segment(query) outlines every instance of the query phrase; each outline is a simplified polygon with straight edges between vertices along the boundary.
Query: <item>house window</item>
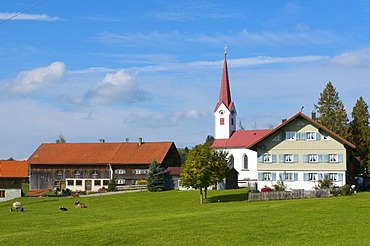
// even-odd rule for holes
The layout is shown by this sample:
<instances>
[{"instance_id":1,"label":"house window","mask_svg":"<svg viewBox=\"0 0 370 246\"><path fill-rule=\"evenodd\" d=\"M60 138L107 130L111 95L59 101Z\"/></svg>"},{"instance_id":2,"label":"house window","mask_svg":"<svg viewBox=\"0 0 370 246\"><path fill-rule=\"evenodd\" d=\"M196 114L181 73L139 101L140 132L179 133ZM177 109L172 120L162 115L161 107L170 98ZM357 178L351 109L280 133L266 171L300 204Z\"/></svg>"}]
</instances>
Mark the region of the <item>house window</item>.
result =
<instances>
[{"instance_id":1,"label":"house window","mask_svg":"<svg viewBox=\"0 0 370 246\"><path fill-rule=\"evenodd\" d=\"M328 136L324 135L323 136L323 140L330 140L330 138Z\"/></svg>"},{"instance_id":2,"label":"house window","mask_svg":"<svg viewBox=\"0 0 370 246\"><path fill-rule=\"evenodd\" d=\"M272 176L270 172L267 172L263 173L263 179L264 181L268 181L272 180Z\"/></svg>"},{"instance_id":3,"label":"house window","mask_svg":"<svg viewBox=\"0 0 370 246\"><path fill-rule=\"evenodd\" d=\"M274 142L279 141L280 141L280 136L278 134L275 138L274 137L272 141L276 141Z\"/></svg>"},{"instance_id":4,"label":"house window","mask_svg":"<svg viewBox=\"0 0 370 246\"><path fill-rule=\"evenodd\" d=\"M224 125L224 118L220 118L220 125Z\"/></svg>"},{"instance_id":5,"label":"house window","mask_svg":"<svg viewBox=\"0 0 370 246\"><path fill-rule=\"evenodd\" d=\"M295 141L296 139L296 132L286 132L286 140Z\"/></svg>"},{"instance_id":6,"label":"house window","mask_svg":"<svg viewBox=\"0 0 370 246\"><path fill-rule=\"evenodd\" d=\"M308 176L308 180L311 181L315 181L319 178L318 177L317 173L309 173Z\"/></svg>"},{"instance_id":7,"label":"house window","mask_svg":"<svg viewBox=\"0 0 370 246\"><path fill-rule=\"evenodd\" d=\"M318 155L316 154L309 154L308 157L308 162L311 163L317 163L318 161Z\"/></svg>"},{"instance_id":8,"label":"house window","mask_svg":"<svg viewBox=\"0 0 370 246\"><path fill-rule=\"evenodd\" d=\"M294 159L293 154L284 154L284 162L288 162L289 163L294 162Z\"/></svg>"},{"instance_id":9,"label":"house window","mask_svg":"<svg viewBox=\"0 0 370 246\"><path fill-rule=\"evenodd\" d=\"M76 180L76 186L82 186L82 180Z\"/></svg>"},{"instance_id":10,"label":"house window","mask_svg":"<svg viewBox=\"0 0 370 246\"><path fill-rule=\"evenodd\" d=\"M148 170L146 169L136 169L135 171L134 169L134 174L147 174L148 172Z\"/></svg>"},{"instance_id":11,"label":"house window","mask_svg":"<svg viewBox=\"0 0 370 246\"><path fill-rule=\"evenodd\" d=\"M231 125L234 125L234 118L231 118Z\"/></svg>"},{"instance_id":12,"label":"house window","mask_svg":"<svg viewBox=\"0 0 370 246\"><path fill-rule=\"evenodd\" d=\"M234 167L234 159L233 155L230 155L228 159L228 166L232 168Z\"/></svg>"},{"instance_id":13,"label":"house window","mask_svg":"<svg viewBox=\"0 0 370 246\"><path fill-rule=\"evenodd\" d=\"M93 176L97 176L98 174L98 170L92 170L92 174Z\"/></svg>"},{"instance_id":14,"label":"house window","mask_svg":"<svg viewBox=\"0 0 370 246\"><path fill-rule=\"evenodd\" d=\"M338 181L338 174L336 173L329 173L329 180L334 181Z\"/></svg>"},{"instance_id":15,"label":"house window","mask_svg":"<svg viewBox=\"0 0 370 246\"><path fill-rule=\"evenodd\" d=\"M125 183L125 179L117 179L116 182L117 185L124 185Z\"/></svg>"},{"instance_id":16,"label":"house window","mask_svg":"<svg viewBox=\"0 0 370 246\"><path fill-rule=\"evenodd\" d=\"M63 174L63 170L57 170L56 173L58 176L62 176Z\"/></svg>"},{"instance_id":17,"label":"house window","mask_svg":"<svg viewBox=\"0 0 370 246\"><path fill-rule=\"evenodd\" d=\"M94 180L94 185L96 186L100 186L101 184L101 180Z\"/></svg>"},{"instance_id":18,"label":"house window","mask_svg":"<svg viewBox=\"0 0 370 246\"><path fill-rule=\"evenodd\" d=\"M74 180L67 180L67 185L70 186L74 186Z\"/></svg>"},{"instance_id":19,"label":"house window","mask_svg":"<svg viewBox=\"0 0 370 246\"><path fill-rule=\"evenodd\" d=\"M248 157L245 153L243 156L243 168L244 170L248 170Z\"/></svg>"},{"instance_id":20,"label":"house window","mask_svg":"<svg viewBox=\"0 0 370 246\"><path fill-rule=\"evenodd\" d=\"M306 132L306 140L316 140L316 132Z\"/></svg>"},{"instance_id":21,"label":"house window","mask_svg":"<svg viewBox=\"0 0 370 246\"><path fill-rule=\"evenodd\" d=\"M336 154L329 154L328 156L330 164L331 163L338 162L338 155Z\"/></svg>"},{"instance_id":22,"label":"house window","mask_svg":"<svg viewBox=\"0 0 370 246\"><path fill-rule=\"evenodd\" d=\"M294 181L294 173L284 173L284 180L287 181Z\"/></svg>"},{"instance_id":23,"label":"house window","mask_svg":"<svg viewBox=\"0 0 370 246\"><path fill-rule=\"evenodd\" d=\"M116 169L115 172L115 174L126 174L126 170L124 169Z\"/></svg>"},{"instance_id":24,"label":"house window","mask_svg":"<svg viewBox=\"0 0 370 246\"><path fill-rule=\"evenodd\" d=\"M5 190L0 190L0 198L5 198Z\"/></svg>"},{"instance_id":25,"label":"house window","mask_svg":"<svg viewBox=\"0 0 370 246\"><path fill-rule=\"evenodd\" d=\"M103 185L106 186L109 184L109 180L103 180Z\"/></svg>"},{"instance_id":26,"label":"house window","mask_svg":"<svg viewBox=\"0 0 370 246\"><path fill-rule=\"evenodd\" d=\"M264 154L263 157L263 162L266 163L271 163L272 161L272 155L270 154Z\"/></svg>"},{"instance_id":27,"label":"house window","mask_svg":"<svg viewBox=\"0 0 370 246\"><path fill-rule=\"evenodd\" d=\"M77 177L81 176L80 175L80 170L75 170L74 175Z\"/></svg>"}]
</instances>

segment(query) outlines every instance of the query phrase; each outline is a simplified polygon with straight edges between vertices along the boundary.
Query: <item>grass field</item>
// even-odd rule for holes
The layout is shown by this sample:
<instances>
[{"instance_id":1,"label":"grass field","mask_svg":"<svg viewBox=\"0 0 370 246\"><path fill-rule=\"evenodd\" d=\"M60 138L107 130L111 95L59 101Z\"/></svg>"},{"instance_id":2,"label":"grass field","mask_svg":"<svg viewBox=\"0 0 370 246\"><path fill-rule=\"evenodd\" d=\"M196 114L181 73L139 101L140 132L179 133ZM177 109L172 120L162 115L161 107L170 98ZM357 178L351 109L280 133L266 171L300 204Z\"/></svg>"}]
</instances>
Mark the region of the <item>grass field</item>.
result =
<instances>
[{"instance_id":1,"label":"grass field","mask_svg":"<svg viewBox=\"0 0 370 246\"><path fill-rule=\"evenodd\" d=\"M156 193L143 192L91 197L80 197L79 200L87 205L87 209L77 209L72 205L76 198L21 198L25 212L8 212L14 200L0 203L0 245L366 245L370 244L369 222L370 214L370 193L359 193L353 196L279 201L246 202L246 190L239 190L209 191L209 198L205 204L199 205L198 191L172 191ZM59 211L60 206L68 207L68 211L64 212Z\"/></svg>"}]
</instances>

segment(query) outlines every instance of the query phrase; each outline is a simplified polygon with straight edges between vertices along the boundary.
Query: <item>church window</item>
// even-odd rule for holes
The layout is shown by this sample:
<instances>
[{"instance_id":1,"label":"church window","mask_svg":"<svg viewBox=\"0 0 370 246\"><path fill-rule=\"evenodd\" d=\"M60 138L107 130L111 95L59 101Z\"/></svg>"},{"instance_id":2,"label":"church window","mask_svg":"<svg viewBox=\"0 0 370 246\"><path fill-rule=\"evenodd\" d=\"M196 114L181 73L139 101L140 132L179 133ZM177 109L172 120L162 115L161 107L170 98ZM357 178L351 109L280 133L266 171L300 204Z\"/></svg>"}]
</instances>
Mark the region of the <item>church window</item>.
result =
<instances>
[{"instance_id":1,"label":"church window","mask_svg":"<svg viewBox=\"0 0 370 246\"><path fill-rule=\"evenodd\" d=\"M244 170L248 170L248 157L245 153L243 156L243 168Z\"/></svg>"},{"instance_id":2,"label":"church window","mask_svg":"<svg viewBox=\"0 0 370 246\"><path fill-rule=\"evenodd\" d=\"M229 167L233 168L234 166L234 159L233 155L230 155L229 160L229 164L228 162Z\"/></svg>"},{"instance_id":3,"label":"church window","mask_svg":"<svg viewBox=\"0 0 370 246\"><path fill-rule=\"evenodd\" d=\"M224 118L220 118L220 125L224 125L225 123L224 122Z\"/></svg>"}]
</instances>

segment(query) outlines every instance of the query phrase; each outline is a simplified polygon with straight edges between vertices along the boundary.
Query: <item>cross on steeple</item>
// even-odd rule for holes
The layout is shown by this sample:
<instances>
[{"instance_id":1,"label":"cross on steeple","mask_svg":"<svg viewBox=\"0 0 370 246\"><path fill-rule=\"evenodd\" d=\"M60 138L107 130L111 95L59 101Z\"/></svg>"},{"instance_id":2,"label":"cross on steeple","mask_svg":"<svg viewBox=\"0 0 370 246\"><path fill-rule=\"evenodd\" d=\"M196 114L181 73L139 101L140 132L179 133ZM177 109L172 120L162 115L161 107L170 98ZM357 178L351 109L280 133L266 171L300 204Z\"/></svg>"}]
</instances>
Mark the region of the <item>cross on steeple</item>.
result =
<instances>
[{"instance_id":1,"label":"cross on steeple","mask_svg":"<svg viewBox=\"0 0 370 246\"><path fill-rule=\"evenodd\" d=\"M226 57L227 53L227 47L228 49L227 44L225 40L224 49L224 54Z\"/></svg>"}]
</instances>

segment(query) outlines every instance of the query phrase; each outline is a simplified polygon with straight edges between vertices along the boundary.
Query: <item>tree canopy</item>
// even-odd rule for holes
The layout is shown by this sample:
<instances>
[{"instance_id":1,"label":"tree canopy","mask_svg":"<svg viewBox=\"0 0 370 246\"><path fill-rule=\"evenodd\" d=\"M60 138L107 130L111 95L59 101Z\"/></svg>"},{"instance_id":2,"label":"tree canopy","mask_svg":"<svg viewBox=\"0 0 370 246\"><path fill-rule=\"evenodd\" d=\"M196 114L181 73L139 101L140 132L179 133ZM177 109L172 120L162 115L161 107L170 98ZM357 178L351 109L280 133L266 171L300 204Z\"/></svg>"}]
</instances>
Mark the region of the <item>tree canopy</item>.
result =
<instances>
[{"instance_id":1,"label":"tree canopy","mask_svg":"<svg viewBox=\"0 0 370 246\"><path fill-rule=\"evenodd\" d=\"M147 189L152 192L161 191L164 189L164 175L162 167L154 160L149 166L149 170L147 178Z\"/></svg>"},{"instance_id":2,"label":"tree canopy","mask_svg":"<svg viewBox=\"0 0 370 246\"><path fill-rule=\"evenodd\" d=\"M332 83L328 81L328 83L320 95L317 106L315 103L314 107L319 114L317 121L321 124L340 136L345 137L346 130L348 122L347 112L342 102L339 98L339 95Z\"/></svg>"},{"instance_id":3,"label":"tree canopy","mask_svg":"<svg viewBox=\"0 0 370 246\"><path fill-rule=\"evenodd\" d=\"M206 198L206 193L207 189L210 185L214 185L219 182L226 177L228 170L228 166L227 153L223 152L218 152L213 149L212 150L208 144L204 144L195 146L191 151L190 149L186 162L182 165L181 178L181 182L182 186L190 188L190 187L194 188L199 189L200 193L200 203L203 203L203 199Z\"/></svg>"},{"instance_id":4,"label":"tree canopy","mask_svg":"<svg viewBox=\"0 0 370 246\"><path fill-rule=\"evenodd\" d=\"M354 106L351 114L352 118L351 122L349 123L348 130L348 140L352 143L356 145L356 154L360 159L360 163L362 167L368 167L370 164L370 133L369 124L370 116L367 103L366 103L361 96L356 102L355 106Z\"/></svg>"},{"instance_id":5,"label":"tree canopy","mask_svg":"<svg viewBox=\"0 0 370 246\"><path fill-rule=\"evenodd\" d=\"M66 140L64 136L62 135L64 134L60 134L56 140L56 143L66 143Z\"/></svg>"}]
</instances>

